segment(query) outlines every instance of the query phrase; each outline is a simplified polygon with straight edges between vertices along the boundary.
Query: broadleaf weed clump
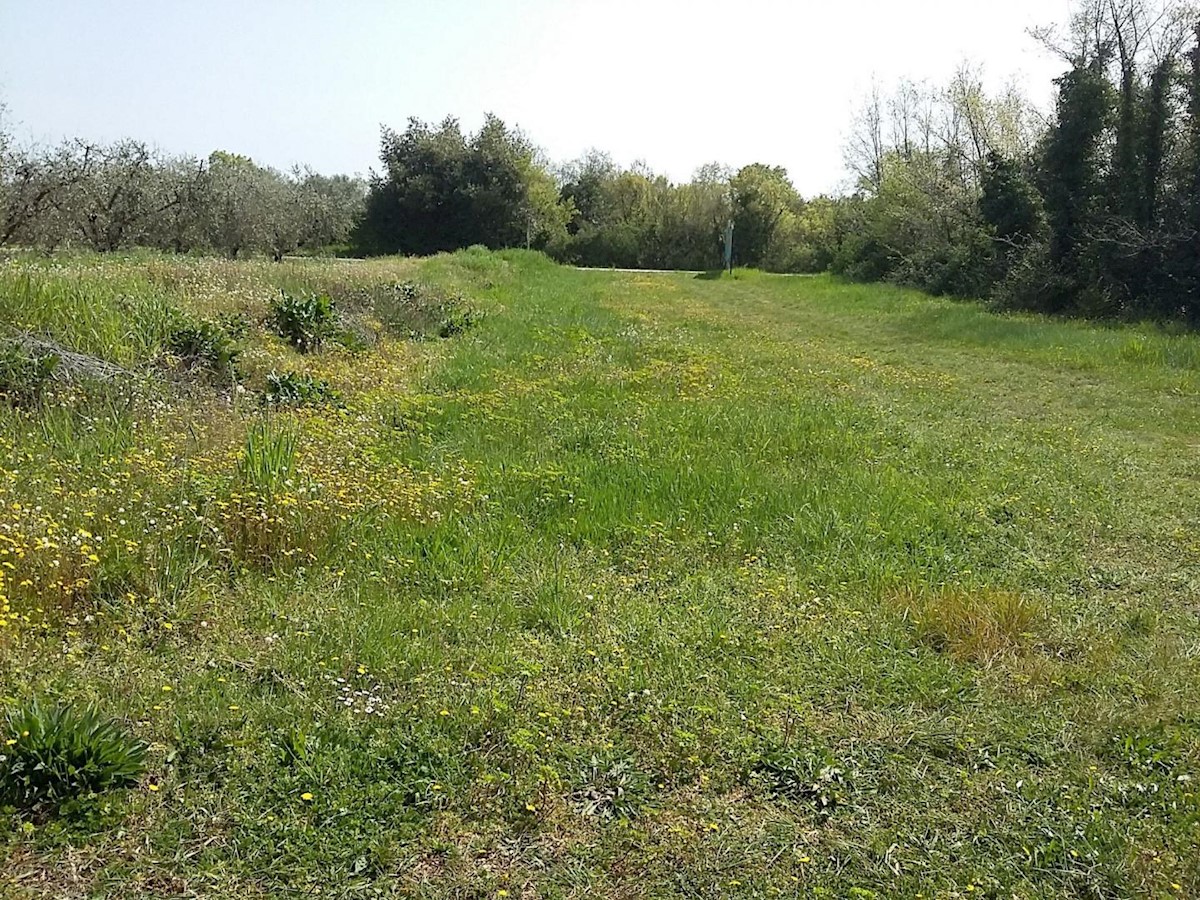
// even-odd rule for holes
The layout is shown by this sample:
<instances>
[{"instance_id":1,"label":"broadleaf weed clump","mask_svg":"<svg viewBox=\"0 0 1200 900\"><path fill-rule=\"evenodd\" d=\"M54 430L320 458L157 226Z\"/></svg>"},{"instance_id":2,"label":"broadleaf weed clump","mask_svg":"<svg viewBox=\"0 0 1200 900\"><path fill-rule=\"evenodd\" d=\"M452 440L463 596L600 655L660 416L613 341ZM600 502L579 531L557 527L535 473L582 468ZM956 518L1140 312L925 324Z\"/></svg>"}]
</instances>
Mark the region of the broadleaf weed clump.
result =
<instances>
[{"instance_id":1,"label":"broadleaf weed clump","mask_svg":"<svg viewBox=\"0 0 1200 900\"><path fill-rule=\"evenodd\" d=\"M184 323L173 331L168 342L168 348L188 369L205 369L221 380L236 380L237 374L236 365L240 352L232 338L219 323L208 321Z\"/></svg>"},{"instance_id":2,"label":"broadleaf weed clump","mask_svg":"<svg viewBox=\"0 0 1200 900\"><path fill-rule=\"evenodd\" d=\"M630 757L610 753L593 755L577 769L571 800L577 812L586 817L594 817L604 821L615 819L630 820L637 817L647 802L651 789L651 779Z\"/></svg>"},{"instance_id":3,"label":"broadleaf weed clump","mask_svg":"<svg viewBox=\"0 0 1200 900\"><path fill-rule=\"evenodd\" d=\"M469 309L451 311L447 317L443 320L438 330L439 336L444 339L452 338L465 332L478 323L482 316L477 310Z\"/></svg>"},{"instance_id":4,"label":"broadleaf weed clump","mask_svg":"<svg viewBox=\"0 0 1200 900\"><path fill-rule=\"evenodd\" d=\"M848 802L854 791L852 768L829 752L810 748L776 747L765 748L750 766L750 782L764 785L770 794L809 804L821 820L827 819Z\"/></svg>"},{"instance_id":5,"label":"broadleaf weed clump","mask_svg":"<svg viewBox=\"0 0 1200 900\"><path fill-rule=\"evenodd\" d=\"M341 401L339 395L325 380L315 378L311 375L288 372L282 374L273 372L267 375L266 386L263 395L263 402L269 405L282 406L326 406L339 405Z\"/></svg>"},{"instance_id":6,"label":"broadleaf weed clump","mask_svg":"<svg viewBox=\"0 0 1200 900\"><path fill-rule=\"evenodd\" d=\"M419 340L431 335L448 338L461 334L479 322L483 315L471 306L461 294L446 292L431 286L410 281L405 281L387 285L382 285L372 291L368 302L380 322L393 334Z\"/></svg>"},{"instance_id":7,"label":"broadleaf weed clump","mask_svg":"<svg viewBox=\"0 0 1200 900\"><path fill-rule=\"evenodd\" d=\"M309 353L319 351L326 341L334 337L338 331L336 313L332 299L328 294L312 294L297 296L282 292L271 307L271 320L275 331L301 353Z\"/></svg>"}]
</instances>

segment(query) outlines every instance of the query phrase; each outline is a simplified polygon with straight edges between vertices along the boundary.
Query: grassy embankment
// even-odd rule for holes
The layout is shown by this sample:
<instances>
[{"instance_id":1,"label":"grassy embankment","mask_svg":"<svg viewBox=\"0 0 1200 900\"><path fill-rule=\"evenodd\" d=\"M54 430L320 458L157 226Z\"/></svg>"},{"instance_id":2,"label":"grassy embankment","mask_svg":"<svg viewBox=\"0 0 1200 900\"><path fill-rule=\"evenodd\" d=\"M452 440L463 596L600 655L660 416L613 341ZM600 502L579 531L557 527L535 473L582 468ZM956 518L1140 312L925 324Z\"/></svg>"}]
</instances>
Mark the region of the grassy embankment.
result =
<instances>
[{"instance_id":1,"label":"grassy embankment","mask_svg":"<svg viewBox=\"0 0 1200 900\"><path fill-rule=\"evenodd\" d=\"M41 400L0 407L0 682L5 702L94 704L151 746L139 782L57 810L17 808L0 819L0 885L20 896L420 895L429 897L1194 896L1200 893L1198 802L1197 440L1200 435L1200 340L1004 316L891 288L751 275L722 279L571 271L530 255L470 252L426 261L233 263L149 257L0 262L0 321L131 370L135 377L57 385ZM328 292L352 319L352 338L303 355L264 325L277 290ZM240 351L241 390L165 356L182 322L218 321ZM463 294L482 318L400 304L378 286L411 279ZM288 371L326 380L336 396L300 389L265 407L258 394Z\"/></svg>"}]
</instances>

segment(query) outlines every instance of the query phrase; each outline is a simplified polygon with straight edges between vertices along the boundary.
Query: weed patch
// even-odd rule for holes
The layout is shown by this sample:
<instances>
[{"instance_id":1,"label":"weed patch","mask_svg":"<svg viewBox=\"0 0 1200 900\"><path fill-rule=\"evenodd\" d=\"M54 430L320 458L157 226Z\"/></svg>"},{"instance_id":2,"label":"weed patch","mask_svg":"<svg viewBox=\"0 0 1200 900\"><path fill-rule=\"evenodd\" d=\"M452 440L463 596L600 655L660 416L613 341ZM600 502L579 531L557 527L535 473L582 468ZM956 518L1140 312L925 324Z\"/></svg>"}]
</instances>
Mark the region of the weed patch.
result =
<instances>
[{"instance_id":1,"label":"weed patch","mask_svg":"<svg viewBox=\"0 0 1200 900\"><path fill-rule=\"evenodd\" d=\"M651 785L650 777L639 768L631 757L609 753L591 755L576 771L571 796L572 805L580 815L606 821L614 819L630 820L638 816L648 801Z\"/></svg>"},{"instance_id":2,"label":"weed patch","mask_svg":"<svg viewBox=\"0 0 1200 900\"><path fill-rule=\"evenodd\" d=\"M309 374L285 373L281 374L272 372L267 376L263 399L266 404L278 406L322 406L339 405L340 397L327 381L315 378Z\"/></svg>"},{"instance_id":3,"label":"weed patch","mask_svg":"<svg viewBox=\"0 0 1200 900\"><path fill-rule=\"evenodd\" d=\"M853 769L844 762L836 759L827 751L776 746L765 748L751 766L748 775L750 783L763 786L770 795L808 804L821 821L829 819L838 809L846 804L854 792Z\"/></svg>"},{"instance_id":4,"label":"weed patch","mask_svg":"<svg viewBox=\"0 0 1200 900\"><path fill-rule=\"evenodd\" d=\"M445 291L430 285L406 281L373 289L361 299L388 330L398 336L418 339L428 336L447 338L463 333L481 320L481 313L472 307L462 295Z\"/></svg>"},{"instance_id":5,"label":"weed patch","mask_svg":"<svg viewBox=\"0 0 1200 900\"><path fill-rule=\"evenodd\" d=\"M186 370L205 370L217 379L227 382L237 380L236 365L240 352L233 339L221 324L209 321L201 321L182 324L172 332L168 341L168 348L175 355Z\"/></svg>"}]
</instances>

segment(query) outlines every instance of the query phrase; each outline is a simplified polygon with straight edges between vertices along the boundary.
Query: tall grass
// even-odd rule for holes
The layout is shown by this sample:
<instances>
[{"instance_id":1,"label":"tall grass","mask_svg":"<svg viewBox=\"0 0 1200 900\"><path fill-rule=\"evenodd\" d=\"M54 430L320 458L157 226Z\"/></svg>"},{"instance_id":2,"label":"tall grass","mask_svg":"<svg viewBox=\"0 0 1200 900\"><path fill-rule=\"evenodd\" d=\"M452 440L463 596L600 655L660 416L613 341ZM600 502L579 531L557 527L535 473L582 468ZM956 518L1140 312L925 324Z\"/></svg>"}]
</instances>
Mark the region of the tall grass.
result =
<instances>
[{"instance_id":1,"label":"tall grass","mask_svg":"<svg viewBox=\"0 0 1200 900\"><path fill-rule=\"evenodd\" d=\"M121 365L134 365L152 358L158 354L177 323L177 311L167 299L143 281L135 278L95 282L69 270L47 269L12 272L13 263L0 267L0 319L8 330L29 332L62 344L67 349L94 356Z\"/></svg>"},{"instance_id":2,"label":"tall grass","mask_svg":"<svg viewBox=\"0 0 1200 900\"><path fill-rule=\"evenodd\" d=\"M265 419L251 426L238 466L239 486L261 496L268 501L294 487L293 478L295 474L297 438L296 432L285 424L280 424L269 419Z\"/></svg>"}]
</instances>

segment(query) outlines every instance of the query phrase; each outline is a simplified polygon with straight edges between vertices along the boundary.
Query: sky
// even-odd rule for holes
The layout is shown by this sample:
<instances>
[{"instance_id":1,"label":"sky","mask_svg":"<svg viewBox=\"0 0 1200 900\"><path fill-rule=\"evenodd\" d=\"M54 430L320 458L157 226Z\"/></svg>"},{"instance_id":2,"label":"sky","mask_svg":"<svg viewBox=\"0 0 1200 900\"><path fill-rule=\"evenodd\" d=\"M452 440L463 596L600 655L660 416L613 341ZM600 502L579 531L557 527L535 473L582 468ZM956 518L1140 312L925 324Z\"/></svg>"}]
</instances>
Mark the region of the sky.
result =
<instances>
[{"instance_id":1,"label":"sky","mask_svg":"<svg viewBox=\"0 0 1200 900\"><path fill-rule=\"evenodd\" d=\"M639 160L674 180L685 180L703 163L783 165L804 195L836 190L847 182L842 152L855 108L875 80L885 89L903 78L944 83L963 62L982 66L991 87L1016 80L1040 106L1048 106L1062 65L1027 35L1029 27L1065 21L1069 0L411 0L154 0L0 0L0 100L23 140L51 143L72 135L103 142L133 136L168 152L204 156L216 148L241 153L279 169L304 162L325 173L367 173L377 161L380 124L402 128L411 116L434 122L451 115L473 130L489 111L521 129L557 163L575 158L595 147L623 165Z\"/></svg>"}]
</instances>

